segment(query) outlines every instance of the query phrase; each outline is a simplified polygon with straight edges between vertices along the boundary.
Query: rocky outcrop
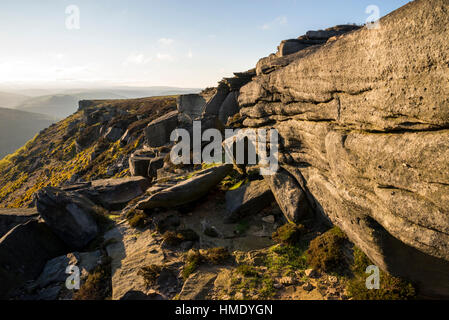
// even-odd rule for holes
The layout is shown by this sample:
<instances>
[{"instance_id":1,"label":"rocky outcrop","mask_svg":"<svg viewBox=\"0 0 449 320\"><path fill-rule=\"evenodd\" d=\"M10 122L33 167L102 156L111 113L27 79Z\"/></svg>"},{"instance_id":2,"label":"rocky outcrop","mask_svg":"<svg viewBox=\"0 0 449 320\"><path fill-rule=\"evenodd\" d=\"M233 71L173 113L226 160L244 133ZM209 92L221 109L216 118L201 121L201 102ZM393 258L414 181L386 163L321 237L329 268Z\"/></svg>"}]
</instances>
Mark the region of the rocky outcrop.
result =
<instances>
[{"instance_id":1,"label":"rocky outcrop","mask_svg":"<svg viewBox=\"0 0 449 320\"><path fill-rule=\"evenodd\" d=\"M54 234L46 224L35 220L31 220L24 224L20 224L11 230L0 239L0 299L7 298L12 295L14 290L24 285L26 281L33 280L38 277L47 261L66 252L66 247L62 241Z\"/></svg>"},{"instance_id":2,"label":"rocky outcrop","mask_svg":"<svg viewBox=\"0 0 449 320\"><path fill-rule=\"evenodd\" d=\"M280 133L280 164L295 178L315 210L343 229L354 242L381 268L393 274L408 278L417 283L422 294L434 296L449 296L449 173L449 104L447 98L449 83L448 2L440 0L425 1L419 0L408 4L380 20L380 29L364 28L318 47L312 47L289 56L292 60L267 72L258 72L259 76L240 90L239 101L245 127L275 127ZM317 32L307 35L318 39L330 35Z\"/></svg>"},{"instance_id":3,"label":"rocky outcrop","mask_svg":"<svg viewBox=\"0 0 449 320\"><path fill-rule=\"evenodd\" d=\"M17 225L22 224L30 220L37 218L39 214L35 208L22 208L18 209L8 208L0 208L0 238Z\"/></svg>"},{"instance_id":4,"label":"rocky outcrop","mask_svg":"<svg viewBox=\"0 0 449 320\"><path fill-rule=\"evenodd\" d=\"M37 209L47 225L53 230L55 234L67 244L70 248L81 249L95 238L98 233L98 227L93 217L96 213L95 204L85 197L75 192L69 192L51 187L47 187L39 191L36 196Z\"/></svg>"}]
</instances>

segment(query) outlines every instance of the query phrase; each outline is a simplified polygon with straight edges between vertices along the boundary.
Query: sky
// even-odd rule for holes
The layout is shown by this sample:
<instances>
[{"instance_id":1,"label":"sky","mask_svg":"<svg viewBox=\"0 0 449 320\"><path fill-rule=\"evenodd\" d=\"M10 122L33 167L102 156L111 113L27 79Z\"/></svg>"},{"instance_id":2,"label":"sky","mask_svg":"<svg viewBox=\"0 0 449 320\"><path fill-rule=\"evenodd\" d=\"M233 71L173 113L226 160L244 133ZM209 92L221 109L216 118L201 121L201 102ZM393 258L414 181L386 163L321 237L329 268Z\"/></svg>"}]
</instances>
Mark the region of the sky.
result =
<instances>
[{"instance_id":1,"label":"sky","mask_svg":"<svg viewBox=\"0 0 449 320\"><path fill-rule=\"evenodd\" d=\"M368 6L376 5L381 17L409 2L405 0L337 0L304 1L300 0L142 0L23 0L9 1L1 0L0 5L0 85L60 86L70 87L80 83L96 86L109 85L200 87L214 86L222 78L254 67L259 59L274 52L281 40L298 37L308 31L322 29L339 24L353 23L362 24L375 12L366 12Z\"/></svg>"}]
</instances>

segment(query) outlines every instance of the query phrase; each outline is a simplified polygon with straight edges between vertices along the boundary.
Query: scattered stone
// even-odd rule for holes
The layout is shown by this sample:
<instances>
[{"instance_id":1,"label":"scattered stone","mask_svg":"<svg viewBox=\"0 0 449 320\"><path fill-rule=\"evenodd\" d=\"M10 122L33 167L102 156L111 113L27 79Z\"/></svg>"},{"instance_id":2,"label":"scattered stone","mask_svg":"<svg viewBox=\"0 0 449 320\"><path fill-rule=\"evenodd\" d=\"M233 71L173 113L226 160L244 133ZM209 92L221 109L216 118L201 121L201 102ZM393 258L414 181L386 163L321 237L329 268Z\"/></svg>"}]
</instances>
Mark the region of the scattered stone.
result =
<instances>
[{"instance_id":1,"label":"scattered stone","mask_svg":"<svg viewBox=\"0 0 449 320\"><path fill-rule=\"evenodd\" d=\"M291 277L287 277L289 276L280 278L279 282L284 285L287 286L294 284L294 279Z\"/></svg>"},{"instance_id":2,"label":"scattered stone","mask_svg":"<svg viewBox=\"0 0 449 320\"><path fill-rule=\"evenodd\" d=\"M316 277L317 276L317 272L313 269L306 269L304 272L307 277L312 278Z\"/></svg>"},{"instance_id":3,"label":"scattered stone","mask_svg":"<svg viewBox=\"0 0 449 320\"><path fill-rule=\"evenodd\" d=\"M102 256L100 251L90 252L80 253L76 252L55 258L47 262L43 271L35 283L35 287L43 288L52 284L65 282L67 276L66 270L68 266L77 266L80 271L81 279L85 279L91 271L93 271L101 262L101 258Z\"/></svg>"},{"instance_id":4,"label":"scattered stone","mask_svg":"<svg viewBox=\"0 0 449 320\"><path fill-rule=\"evenodd\" d=\"M328 279L331 284L334 284L338 282L338 278L335 276L329 276Z\"/></svg>"},{"instance_id":5,"label":"scattered stone","mask_svg":"<svg viewBox=\"0 0 449 320\"><path fill-rule=\"evenodd\" d=\"M275 289L281 289L283 286L283 284L281 283L274 283L273 286Z\"/></svg>"},{"instance_id":6,"label":"scattered stone","mask_svg":"<svg viewBox=\"0 0 449 320\"><path fill-rule=\"evenodd\" d=\"M315 287L309 282L305 283L307 284L304 284L302 288L306 291L308 292L312 291Z\"/></svg>"},{"instance_id":7,"label":"scattered stone","mask_svg":"<svg viewBox=\"0 0 449 320\"><path fill-rule=\"evenodd\" d=\"M262 217L262 221L267 222L265 223L273 224L275 221L275 217L273 215L269 215L269 216Z\"/></svg>"}]
</instances>

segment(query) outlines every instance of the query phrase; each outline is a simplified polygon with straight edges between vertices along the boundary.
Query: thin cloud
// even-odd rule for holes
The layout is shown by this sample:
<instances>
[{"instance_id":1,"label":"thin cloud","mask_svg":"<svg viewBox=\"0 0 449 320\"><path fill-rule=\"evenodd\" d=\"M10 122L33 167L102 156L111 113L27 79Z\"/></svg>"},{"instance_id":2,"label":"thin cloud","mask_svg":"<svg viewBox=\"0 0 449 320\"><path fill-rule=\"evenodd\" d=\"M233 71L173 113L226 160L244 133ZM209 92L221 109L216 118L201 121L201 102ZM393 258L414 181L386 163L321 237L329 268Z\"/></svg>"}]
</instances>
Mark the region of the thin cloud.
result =
<instances>
[{"instance_id":1,"label":"thin cloud","mask_svg":"<svg viewBox=\"0 0 449 320\"><path fill-rule=\"evenodd\" d=\"M172 61L173 59L173 58L170 54L158 53L156 57L157 57L158 60L165 61Z\"/></svg>"},{"instance_id":2,"label":"thin cloud","mask_svg":"<svg viewBox=\"0 0 449 320\"><path fill-rule=\"evenodd\" d=\"M278 17L272 21L261 26L261 29L266 30L272 29L273 27L278 26L286 25L288 22L288 20L286 16L280 16Z\"/></svg>"},{"instance_id":3,"label":"thin cloud","mask_svg":"<svg viewBox=\"0 0 449 320\"><path fill-rule=\"evenodd\" d=\"M161 38L157 41L161 44L167 46L171 45L174 41L173 39L169 38Z\"/></svg>"},{"instance_id":4,"label":"thin cloud","mask_svg":"<svg viewBox=\"0 0 449 320\"><path fill-rule=\"evenodd\" d=\"M193 54L191 49L189 49L187 56L189 59L193 58Z\"/></svg>"},{"instance_id":5,"label":"thin cloud","mask_svg":"<svg viewBox=\"0 0 449 320\"><path fill-rule=\"evenodd\" d=\"M142 65L146 64L151 61L151 58L150 57L146 57L145 55L141 53L136 53L138 54L131 54L127 57L123 63L123 65L127 66L128 65Z\"/></svg>"}]
</instances>

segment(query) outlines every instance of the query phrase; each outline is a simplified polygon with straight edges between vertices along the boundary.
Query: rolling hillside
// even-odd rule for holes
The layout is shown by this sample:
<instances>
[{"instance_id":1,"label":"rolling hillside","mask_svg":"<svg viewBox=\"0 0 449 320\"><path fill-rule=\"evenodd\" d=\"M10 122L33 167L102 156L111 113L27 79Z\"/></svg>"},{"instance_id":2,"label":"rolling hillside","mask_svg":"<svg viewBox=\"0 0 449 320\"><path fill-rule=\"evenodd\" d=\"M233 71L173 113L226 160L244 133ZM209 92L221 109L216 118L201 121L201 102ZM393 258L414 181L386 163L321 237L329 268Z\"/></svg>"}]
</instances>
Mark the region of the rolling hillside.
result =
<instances>
[{"instance_id":1,"label":"rolling hillside","mask_svg":"<svg viewBox=\"0 0 449 320\"><path fill-rule=\"evenodd\" d=\"M25 144L29 140L35 136L39 131L47 127L53 123L55 119L45 115L41 114L26 112L18 110L4 108L0 108L0 159L8 154L13 152Z\"/></svg>"}]
</instances>

